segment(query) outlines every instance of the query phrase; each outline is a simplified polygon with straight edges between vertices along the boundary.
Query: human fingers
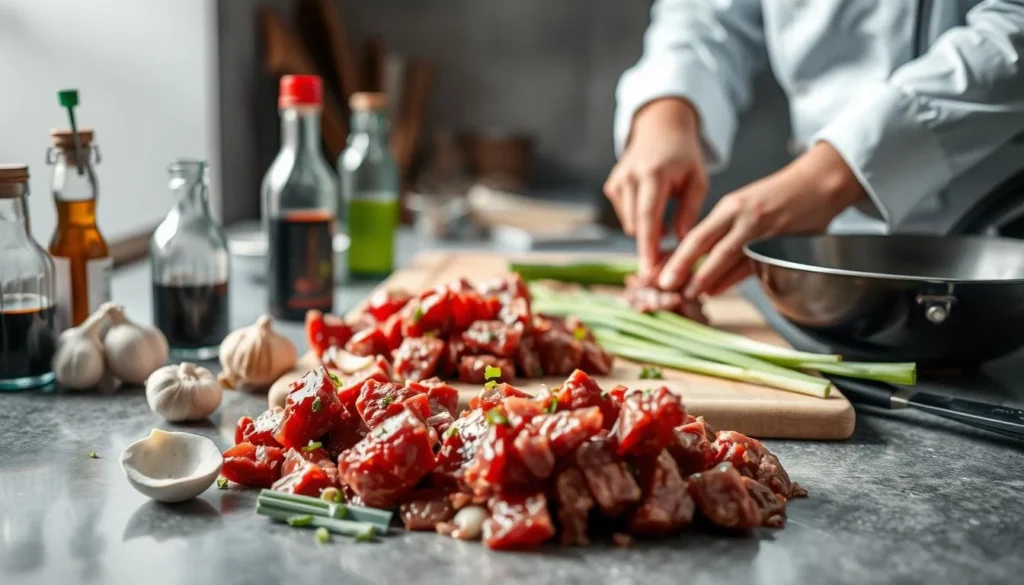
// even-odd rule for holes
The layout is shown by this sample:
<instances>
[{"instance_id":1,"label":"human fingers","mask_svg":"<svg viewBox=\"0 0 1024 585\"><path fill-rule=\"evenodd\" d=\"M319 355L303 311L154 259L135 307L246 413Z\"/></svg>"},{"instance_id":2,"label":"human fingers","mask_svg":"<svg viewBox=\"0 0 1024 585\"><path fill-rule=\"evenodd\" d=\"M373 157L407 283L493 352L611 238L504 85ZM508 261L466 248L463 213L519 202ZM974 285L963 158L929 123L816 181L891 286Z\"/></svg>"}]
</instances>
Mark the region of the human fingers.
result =
<instances>
[{"instance_id":1,"label":"human fingers","mask_svg":"<svg viewBox=\"0 0 1024 585\"><path fill-rule=\"evenodd\" d=\"M698 259L713 248L718 241L729 231L734 218L733 208L720 202L705 219L687 233L664 266L658 279L659 287L665 290L678 290L686 284Z\"/></svg>"},{"instance_id":2,"label":"human fingers","mask_svg":"<svg viewBox=\"0 0 1024 585\"><path fill-rule=\"evenodd\" d=\"M619 218L623 228L624 233L629 236L635 236L636 232L636 216L637 184L636 178L632 174L628 174L623 177L620 188L621 198L621 211Z\"/></svg>"},{"instance_id":3,"label":"human fingers","mask_svg":"<svg viewBox=\"0 0 1024 585\"><path fill-rule=\"evenodd\" d=\"M689 175L679 192L679 203L672 220L672 227L680 242L697 222L700 210L707 193L707 180L702 172L696 172Z\"/></svg>"},{"instance_id":4,"label":"human fingers","mask_svg":"<svg viewBox=\"0 0 1024 585\"><path fill-rule=\"evenodd\" d=\"M727 274L730 270L743 256L742 247L750 238L750 228L741 221L734 221L729 231L715 243L701 264L687 284L683 294L687 298L693 299L709 291L710 287Z\"/></svg>"},{"instance_id":5,"label":"human fingers","mask_svg":"<svg viewBox=\"0 0 1024 585\"><path fill-rule=\"evenodd\" d=\"M744 279L752 273L752 269L749 260L744 256L737 260L735 264L720 278L715 282L709 285L706 294L713 296L719 295L735 285Z\"/></svg>"},{"instance_id":6,"label":"human fingers","mask_svg":"<svg viewBox=\"0 0 1024 585\"><path fill-rule=\"evenodd\" d=\"M636 209L636 221L640 276L645 280L656 271L661 259L660 240L661 242L663 220L669 189L669 184L654 173L642 175L638 181Z\"/></svg>"}]
</instances>

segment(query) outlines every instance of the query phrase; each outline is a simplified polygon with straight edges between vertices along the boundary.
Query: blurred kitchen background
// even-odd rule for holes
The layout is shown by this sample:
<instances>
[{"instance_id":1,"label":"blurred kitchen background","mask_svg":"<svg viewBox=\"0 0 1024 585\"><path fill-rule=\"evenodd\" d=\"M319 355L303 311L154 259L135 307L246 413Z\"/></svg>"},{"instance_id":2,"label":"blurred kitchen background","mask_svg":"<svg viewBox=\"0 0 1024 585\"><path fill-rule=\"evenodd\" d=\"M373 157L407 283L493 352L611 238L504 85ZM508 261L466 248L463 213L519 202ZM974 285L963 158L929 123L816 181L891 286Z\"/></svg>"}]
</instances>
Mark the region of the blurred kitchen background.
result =
<instances>
[{"instance_id":1,"label":"blurred kitchen background","mask_svg":"<svg viewBox=\"0 0 1024 585\"><path fill-rule=\"evenodd\" d=\"M81 93L80 126L94 129L102 152L99 224L111 242L143 242L172 204L165 168L175 157L200 157L211 161L212 212L229 225L259 217L259 181L279 147L276 82L281 74L314 72L324 76L330 93L324 116L324 148L332 163L343 144L349 118L345 96L355 90L383 90L392 96L392 148L403 170L406 191L427 194L471 191L489 221L530 222L534 209L509 194L562 202L567 215L616 225L600 189L614 161L611 130L618 76L639 57L651 2L634 0L216 0L5 0L0 6L0 161L31 164L31 225L36 239L46 243L54 227L54 208L49 192L50 170L43 164L49 129L67 125L55 91L76 86ZM786 144L774 137L786 136L788 125L785 101L767 73L758 81L756 105L742 124L731 166L713 179L709 205L722 194L779 167L789 159Z\"/></svg>"}]
</instances>

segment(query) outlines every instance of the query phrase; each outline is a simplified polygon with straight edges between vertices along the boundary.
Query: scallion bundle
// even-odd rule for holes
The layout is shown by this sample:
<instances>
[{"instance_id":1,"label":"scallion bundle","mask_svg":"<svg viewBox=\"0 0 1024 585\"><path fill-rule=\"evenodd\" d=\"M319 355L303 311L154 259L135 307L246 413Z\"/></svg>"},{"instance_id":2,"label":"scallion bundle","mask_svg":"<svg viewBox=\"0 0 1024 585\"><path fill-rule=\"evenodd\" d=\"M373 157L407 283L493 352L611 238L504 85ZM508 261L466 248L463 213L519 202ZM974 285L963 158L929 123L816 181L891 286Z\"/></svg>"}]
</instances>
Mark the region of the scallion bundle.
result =
<instances>
[{"instance_id":1,"label":"scallion bundle","mask_svg":"<svg viewBox=\"0 0 1024 585\"><path fill-rule=\"evenodd\" d=\"M354 537L358 541L372 540L377 535L387 534L393 514L389 511L357 506L299 495L290 494L264 489L259 493L256 509L257 513L288 524L292 526L322 528L337 534Z\"/></svg>"}]
</instances>

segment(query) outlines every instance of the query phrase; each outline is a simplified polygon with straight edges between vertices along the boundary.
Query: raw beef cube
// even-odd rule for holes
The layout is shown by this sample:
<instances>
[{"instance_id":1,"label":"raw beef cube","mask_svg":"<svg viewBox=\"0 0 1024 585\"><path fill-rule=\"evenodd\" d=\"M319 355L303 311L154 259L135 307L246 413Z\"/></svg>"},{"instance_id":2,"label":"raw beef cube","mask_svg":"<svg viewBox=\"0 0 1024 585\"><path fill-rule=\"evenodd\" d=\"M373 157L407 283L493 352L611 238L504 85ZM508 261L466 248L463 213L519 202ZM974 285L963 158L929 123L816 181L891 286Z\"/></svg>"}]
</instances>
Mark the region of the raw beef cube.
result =
<instances>
[{"instance_id":1,"label":"raw beef cube","mask_svg":"<svg viewBox=\"0 0 1024 585\"><path fill-rule=\"evenodd\" d=\"M488 366L501 369L502 374L500 379L506 382L511 382L515 380L515 369L512 360L491 355L479 355L477 356L463 356L460 361L459 372L459 380L463 382L482 384L486 382L485 373Z\"/></svg>"},{"instance_id":2,"label":"raw beef cube","mask_svg":"<svg viewBox=\"0 0 1024 585\"><path fill-rule=\"evenodd\" d=\"M346 407L340 414L338 421L329 433L321 439L324 448L329 454L332 460L336 460L341 453L350 448L363 439L369 431L365 423L359 415L354 405L350 408Z\"/></svg>"},{"instance_id":3,"label":"raw beef cube","mask_svg":"<svg viewBox=\"0 0 1024 585\"><path fill-rule=\"evenodd\" d=\"M517 273L506 276L496 277L482 284L478 290L482 297L496 297L504 304L508 304L512 299L521 298L529 302L530 298L529 290L526 284Z\"/></svg>"},{"instance_id":4,"label":"raw beef cube","mask_svg":"<svg viewBox=\"0 0 1024 585\"><path fill-rule=\"evenodd\" d=\"M554 536L555 530L548 511L546 498L542 493L529 496L500 496L492 498L488 505L492 516L483 524L483 542L491 549L523 549L536 547Z\"/></svg>"},{"instance_id":5,"label":"raw beef cube","mask_svg":"<svg viewBox=\"0 0 1024 585\"><path fill-rule=\"evenodd\" d=\"M527 444L523 448L532 459L529 464L523 460L515 443L517 435L507 424L490 424L486 434L479 442L465 471L465 482L478 494L487 494L517 492L529 489L536 482L530 470L532 465L542 469L549 465L553 466L553 457L549 452L543 453L543 445Z\"/></svg>"},{"instance_id":6,"label":"raw beef cube","mask_svg":"<svg viewBox=\"0 0 1024 585\"><path fill-rule=\"evenodd\" d=\"M444 493L435 497L411 500L401 504L399 514L406 530L417 531L434 531L438 525L452 519L456 511L452 505L450 500Z\"/></svg>"},{"instance_id":7,"label":"raw beef cube","mask_svg":"<svg viewBox=\"0 0 1024 585\"><path fill-rule=\"evenodd\" d=\"M593 406L597 406L601 410L604 428L610 429L619 417L620 413L619 403L603 393L597 383L588 375L580 370L574 370L567 379L556 391L555 395L558 400L558 406L559 410L584 408Z\"/></svg>"},{"instance_id":8,"label":"raw beef cube","mask_svg":"<svg viewBox=\"0 0 1024 585\"><path fill-rule=\"evenodd\" d=\"M524 335L521 339L516 354L516 364L517 370L523 377L530 378L539 378L544 376L544 372L534 338L530 335Z\"/></svg>"},{"instance_id":9,"label":"raw beef cube","mask_svg":"<svg viewBox=\"0 0 1024 585\"><path fill-rule=\"evenodd\" d=\"M603 417L598 407L589 407L543 415L535 418L531 422L531 426L537 427L540 433L548 438L555 457L559 458L570 453L583 443L601 431L603 421Z\"/></svg>"},{"instance_id":10,"label":"raw beef cube","mask_svg":"<svg viewBox=\"0 0 1024 585\"><path fill-rule=\"evenodd\" d=\"M301 448L330 431L339 419L344 407L337 395L337 389L330 375L323 366L308 373L302 378L293 383L285 401L285 406L281 422L274 434L275 440L284 447Z\"/></svg>"},{"instance_id":11,"label":"raw beef cube","mask_svg":"<svg viewBox=\"0 0 1024 585\"><path fill-rule=\"evenodd\" d=\"M354 374L343 381L338 390L338 396L340 400L345 406L351 410L355 411L355 402L363 386L367 381L372 380L382 383L388 383L391 379L391 370L390 365L382 356L378 356L371 366Z\"/></svg>"},{"instance_id":12,"label":"raw beef cube","mask_svg":"<svg viewBox=\"0 0 1024 585\"><path fill-rule=\"evenodd\" d=\"M386 419L400 413L407 407L423 421L430 417L429 403L426 396L407 387L391 383L382 384L374 380L369 380L364 385L356 402L356 409L368 428L372 431ZM412 400L418 396L423 398L420 400Z\"/></svg>"},{"instance_id":13,"label":"raw beef cube","mask_svg":"<svg viewBox=\"0 0 1024 585\"><path fill-rule=\"evenodd\" d=\"M480 408L486 411L497 406L501 405L506 398L511 397L525 398L530 399L530 395L509 384L502 383L490 388L485 388L476 396L470 399L469 406L473 409Z\"/></svg>"},{"instance_id":14,"label":"raw beef cube","mask_svg":"<svg viewBox=\"0 0 1024 585\"><path fill-rule=\"evenodd\" d=\"M239 421L236 431L235 443L247 442L256 445L280 447L281 445L272 437L280 424L285 410L280 407L272 407L255 418L243 417Z\"/></svg>"},{"instance_id":15,"label":"raw beef cube","mask_svg":"<svg viewBox=\"0 0 1024 585\"><path fill-rule=\"evenodd\" d=\"M433 332L439 334L445 334L449 330L451 322L451 293L445 286L441 285L422 293L419 298L411 300L401 311L403 322L402 337L422 337L424 333Z\"/></svg>"},{"instance_id":16,"label":"raw beef cube","mask_svg":"<svg viewBox=\"0 0 1024 585\"><path fill-rule=\"evenodd\" d=\"M357 356L372 356L387 353L388 349L388 340L381 329L375 326L355 333L348 341L345 346L345 350Z\"/></svg>"},{"instance_id":17,"label":"raw beef cube","mask_svg":"<svg viewBox=\"0 0 1024 585\"><path fill-rule=\"evenodd\" d=\"M681 399L666 388L662 387L650 392L629 395L622 405L615 431L619 441L619 455L655 455L675 440L674 429L682 423L686 415Z\"/></svg>"},{"instance_id":18,"label":"raw beef cube","mask_svg":"<svg viewBox=\"0 0 1024 585\"><path fill-rule=\"evenodd\" d=\"M667 448L679 467L680 473L685 477L705 470L712 466L714 454L712 443L714 436L713 432L709 434L709 428L704 421L703 417L698 417L695 421L680 426L674 429L674 439Z\"/></svg>"},{"instance_id":19,"label":"raw beef cube","mask_svg":"<svg viewBox=\"0 0 1024 585\"><path fill-rule=\"evenodd\" d=\"M702 515L717 526L732 529L750 529L762 525L762 512L757 502L749 493L741 475L731 464L723 463L703 473L692 476L688 484L688 491Z\"/></svg>"},{"instance_id":20,"label":"raw beef cube","mask_svg":"<svg viewBox=\"0 0 1024 585\"><path fill-rule=\"evenodd\" d=\"M532 315L530 311L530 304L528 300L524 298L515 298L502 306L498 314L498 320L523 332L528 332L532 321Z\"/></svg>"},{"instance_id":21,"label":"raw beef cube","mask_svg":"<svg viewBox=\"0 0 1024 585\"><path fill-rule=\"evenodd\" d=\"M435 337L421 337L419 338L406 338L394 354L394 372L397 378L402 381L417 381L434 376L438 362L445 350L445 342Z\"/></svg>"},{"instance_id":22,"label":"raw beef cube","mask_svg":"<svg viewBox=\"0 0 1024 585\"><path fill-rule=\"evenodd\" d=\"M585 478L577 468L569 468L559 473L555 481L555 490L557 498L558 517L561 529L560 536L560 541L563 545L576 546L586 546L590 544L587 534L589 513L594 506L594 502L588 490Z\"/></svg>"},{"instance_id":23,"label":"raw beef cube","mask_svg":"<svg viewBox=\"0 0 1024 585\"><path fill-rule=\"evenodd\" d=\"M678 530L692 521L694 510L694 503L687 491L685 482L682 478L674 460L665 450L655 457L648 457L639 463L639 481L643 495L639 505L631 514L628 520L629 533L639 536L654 537L667 535Z\"/></svg>"},{"instance_id":24,"label":"raw beef cube","mask_svg":"<svg viewBox=\"0 0 1024 585\"><path fill-rule=\"evenodd\" d=\"M806 491L797 484L792 481L776 456L769 451L761 442L736 431L722 431L717 434L713 447L714 453L713 464L728 462L742 475L752 478L763 484L785 499L806 496Z\"/></svg>"},{"instance_id":25,"label":"raw beef cube","mask_svg":"<svg viewBox=\"0 0 1024 585\"><path fill-rule=\"evenodd\" d=\"M605 515L611 517L617 517L640 500L642 494L640 488L624 462L616 453L617 446L614 437L598 435L578 446L572 459L582 472L593 497Z\"/></svg>"},{"instance_id":26,"label":"raw beef cube","mask_svg":"<svg viewBox=\"0 0 1024 585\"><path fill-rule=\"evenodd\" d=\"M756 502L761 513L763 527L782 528L785 522L785 500L773 493L772 490L755 480L744 476L742 481L752 499Z\"/></svg>"},{"instance_id":27,"label":"raw beef cube","mask_svg":"<svg viewBox=\"0 0 1024 585\"><path fill-rule=\"evenodd\" d=\"M385 508L393 505L436 466L429 429L413 412L405 411L389 418L352 448L344 452L339 459L338 466L342 479L368 506Z\"/></svg>"},{"instance_id":28,"label":"raw beef cube","mask_svg":"<svg viewBox=\"0 0 1024 585\"><path fill-rule=\"evenodd\" d=\"M321 491L329 487L336 487L336 476L333 480L322 467L316 464L307 462L282 477L274 483L271 489L285 493L302 495L319 498Z\"/></svg>"},{"instance_id":29,"label":"raw beef cube","mask_svg":"<svg viewBox=\"0 0 1024 585\"><path fill-rule=\"evenodd\" d=\"M515 357L522 334L521 329L504 323L500 321L476 321L462 334L462 338L469 352L475 354L490 354L502 357Z\"/></svg>"},{"instance_id":30,"label":"raw beef cube","mask_svg":"<svg viewBox=\"0 0 1024 585\"><path fill-rule=\"evenodd\" d=\"M284 450L277 447L259 446L244 442L231 447L223 453L223 464L221 470L221 475L229 480L238 484L250 487L270 488L275 481L281 477L281 468L284 457Z\"/></svg>"},{"instance_id":31,"label":"raw beef cube","mask_svg":"<svg viewBox=\"0 0 1024 585\"><path fill-rule=\"evenodd\" d=\"M365 310L370 314L379 322L383 322L400 311L413 297L410 293L401 289L381 289L376 292L370 297Z\"/></svg>"},{"instance_id":32,"label":"raw beef cube","mask_svg":"<svg viewBox=\"0 0 1024 585\"><path fill-rule=\"evenodd\" d=\"M545 375L552 376L568 375L580 366L583 356L583 344L561 325L555 325L548 330L537 334L534 338L541 361L541 366Z\"/></svg>"}]
</instances>

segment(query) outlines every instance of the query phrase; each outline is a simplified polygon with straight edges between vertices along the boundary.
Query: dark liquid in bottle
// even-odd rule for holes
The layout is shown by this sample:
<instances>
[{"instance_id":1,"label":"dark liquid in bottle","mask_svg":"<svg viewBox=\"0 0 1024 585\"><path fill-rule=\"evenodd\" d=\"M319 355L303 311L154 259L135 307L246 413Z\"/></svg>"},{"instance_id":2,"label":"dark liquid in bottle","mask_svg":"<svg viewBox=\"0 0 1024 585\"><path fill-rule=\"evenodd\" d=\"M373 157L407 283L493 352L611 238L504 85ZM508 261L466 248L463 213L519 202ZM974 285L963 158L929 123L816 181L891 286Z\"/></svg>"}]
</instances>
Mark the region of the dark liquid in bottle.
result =
<instances>
[{"instance_id":1,"label":"dark liquid in bottle","mask_svg":"<svg viewBox=\"0 0 1024 585\"><path fill-rule=\"evenodd\" d=\"M300 321L305 319L306 310L315 309L331 313L333 306L334 271L333 235L334 231L334 218L328 213L316 211L304 212L294 212L269 220L269 286L270 308L273 316L280 319Z\"/></svg>"},{"instance_id":2,"label":"dark liquid in bottle","mask_svg":"<svg viewBox=\"0 0 1024 585\"><path fill-rule=\"evenodd\" d=\"M41 307L41 298L36 295L4 295L0 317L0 380L10 380L40 376L51 372L51 361L56 345L56 333L54 325L56 311L53 305Z\"/></svg>"},{"instance_id":3,"label":"dark liquid in bottle","mask_svg":"<svg viewBox=\"0 0 1024 585\"><path fill-rule=\"evenodd\" d=\"M203 285L153 284L153 301L154 323L164 334L172 348L192 349L214 347L220 344L227 334L229 325L228 292L228 282Z\"/></svg>"}]
</instances>

